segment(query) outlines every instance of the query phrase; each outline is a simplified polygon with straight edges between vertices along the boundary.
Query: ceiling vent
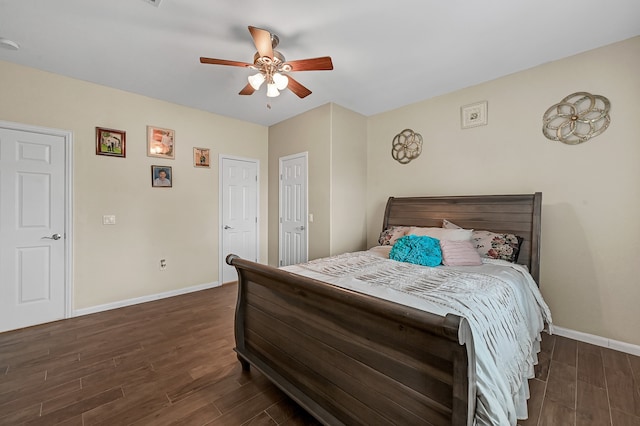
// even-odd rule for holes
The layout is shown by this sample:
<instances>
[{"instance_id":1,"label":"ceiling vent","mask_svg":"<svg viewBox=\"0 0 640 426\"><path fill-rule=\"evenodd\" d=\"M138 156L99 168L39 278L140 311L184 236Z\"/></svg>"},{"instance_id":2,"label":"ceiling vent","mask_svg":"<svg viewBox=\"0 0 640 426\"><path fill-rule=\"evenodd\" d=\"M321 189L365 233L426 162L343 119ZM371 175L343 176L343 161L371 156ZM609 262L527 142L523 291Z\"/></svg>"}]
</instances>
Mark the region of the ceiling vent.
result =
<instances>
[{"instance_id":1,"label":"ceiling vent","mask_svg":"<svg viewBox=\"0 0 640 426\"><path fill-rule=\"evenodd\" d=\"M157 7L159 7L159 6L162 1L163 0L143 0Z\"/></svg>"}]
</instances>

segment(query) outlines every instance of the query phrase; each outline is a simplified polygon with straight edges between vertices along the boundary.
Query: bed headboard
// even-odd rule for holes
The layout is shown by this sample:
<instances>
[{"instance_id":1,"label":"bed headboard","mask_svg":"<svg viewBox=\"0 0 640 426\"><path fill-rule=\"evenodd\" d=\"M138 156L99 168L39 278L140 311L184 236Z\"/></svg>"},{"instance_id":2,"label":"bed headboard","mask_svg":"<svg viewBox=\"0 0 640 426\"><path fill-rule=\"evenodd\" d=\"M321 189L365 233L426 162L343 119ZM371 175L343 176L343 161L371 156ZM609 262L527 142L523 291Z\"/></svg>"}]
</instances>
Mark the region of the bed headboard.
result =
<instances>
[{"instance_id":1,"label":"bed headboard","mask_svg":"<svg viewBox=\"0 0 640 426\"><path fill-rule=\"evenodd\" d=\"M410 226L441 227L444 218L464 228L515 234L524 238L518 257L518 263L526 265L539 286L541 215L541 193L537 192L533 194L515 195L462 196L406 197L390 197L387 202L382 230L392 226Z\"/></svg>"}]
</instances>

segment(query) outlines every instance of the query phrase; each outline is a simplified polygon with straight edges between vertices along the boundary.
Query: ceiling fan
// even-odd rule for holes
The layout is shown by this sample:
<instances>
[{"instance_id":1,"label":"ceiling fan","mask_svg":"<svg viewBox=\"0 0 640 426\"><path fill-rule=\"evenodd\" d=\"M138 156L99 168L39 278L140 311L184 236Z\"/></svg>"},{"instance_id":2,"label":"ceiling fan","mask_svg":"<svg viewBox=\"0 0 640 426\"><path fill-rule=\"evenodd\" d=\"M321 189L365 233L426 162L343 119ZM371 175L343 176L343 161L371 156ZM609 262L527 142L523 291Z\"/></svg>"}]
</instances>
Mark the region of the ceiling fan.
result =
<instances>
[{"instance_id":1,"label":"ceiling fan","mask_svg":"<svg viewBox=\"0 0 640 426\"><path fill-rule=\"evenodd\" d=\"M263 83L267 82L267 97L274 97L279 96L279 91L288 88L300 98L304 98L312 93L310 90L291 77L284 74L298 71L333 70L332 60L329 56L290 61L286 61L284 56L275 49L279 42L278 36L266 30L250 26L248 28L257 49L253 63L201 57L200 62L204 64L226 65L250 68L259 72L248 77L248 83L238 94L243 95L250 95L260 88Z\"/></svg>"}]
</instances>

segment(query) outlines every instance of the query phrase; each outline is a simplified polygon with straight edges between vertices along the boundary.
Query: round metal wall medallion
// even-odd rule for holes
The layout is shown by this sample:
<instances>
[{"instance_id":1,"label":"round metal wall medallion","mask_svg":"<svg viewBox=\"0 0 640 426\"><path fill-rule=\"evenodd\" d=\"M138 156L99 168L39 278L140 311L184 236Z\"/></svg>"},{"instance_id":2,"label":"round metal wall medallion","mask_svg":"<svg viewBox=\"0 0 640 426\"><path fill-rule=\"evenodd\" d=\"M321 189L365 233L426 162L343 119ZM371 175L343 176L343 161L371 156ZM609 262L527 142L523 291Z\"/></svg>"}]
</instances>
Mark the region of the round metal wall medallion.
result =
<instances>
[{"instance_id":1,"label":"round metal wall medallion","mask_svg":"<svg viewBox=\"0 0 640 426\"><path fill-rule=\"evenodd\" d=\"M579 144L603 133L608 127L610 123L609 113L610 107L610 101L605 97L584 92L577 92L566 97L556 104L550 107L543 115L543 133L548 139L572 145Z\"/></svg>"},{"instance_id":2,"label":"round metal wall medallion","mask_svg":"<svg viewBox=\"0 0 640 426\"><path fill-rule=\"evenodd\" d=\"M391 154L394 159L402 164L407 164L421 154L423 141L422 136L410 129L406 129L395 136L392 142L392 150Z\"/></svg>"}]
</instances>

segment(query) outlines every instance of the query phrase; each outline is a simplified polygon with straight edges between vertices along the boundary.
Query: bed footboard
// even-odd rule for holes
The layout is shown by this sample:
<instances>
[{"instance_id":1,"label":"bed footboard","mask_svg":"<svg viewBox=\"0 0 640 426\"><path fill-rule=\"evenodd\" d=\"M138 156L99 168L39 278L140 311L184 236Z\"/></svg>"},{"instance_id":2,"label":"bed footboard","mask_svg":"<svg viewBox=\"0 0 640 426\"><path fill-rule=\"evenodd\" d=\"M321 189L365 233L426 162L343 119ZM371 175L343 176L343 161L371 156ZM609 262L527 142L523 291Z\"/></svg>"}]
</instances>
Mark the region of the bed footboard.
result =
<instances>
[{"instance_id":1,"label":"bed footboard","mask_svg":"<svg viewBox=\"0 0 640 426\"><path fill-rule=\"evenodd\" d=\"M337 287L329 284L229 255L226 261L238 271L238 297L235 315L236 351L244 369L254 366L317 419L326 424L412 424L457 425L471 424L475 407L475 358L470 330L466 321L455 315L439 316Z\"/></svg>"}]
</instances>

